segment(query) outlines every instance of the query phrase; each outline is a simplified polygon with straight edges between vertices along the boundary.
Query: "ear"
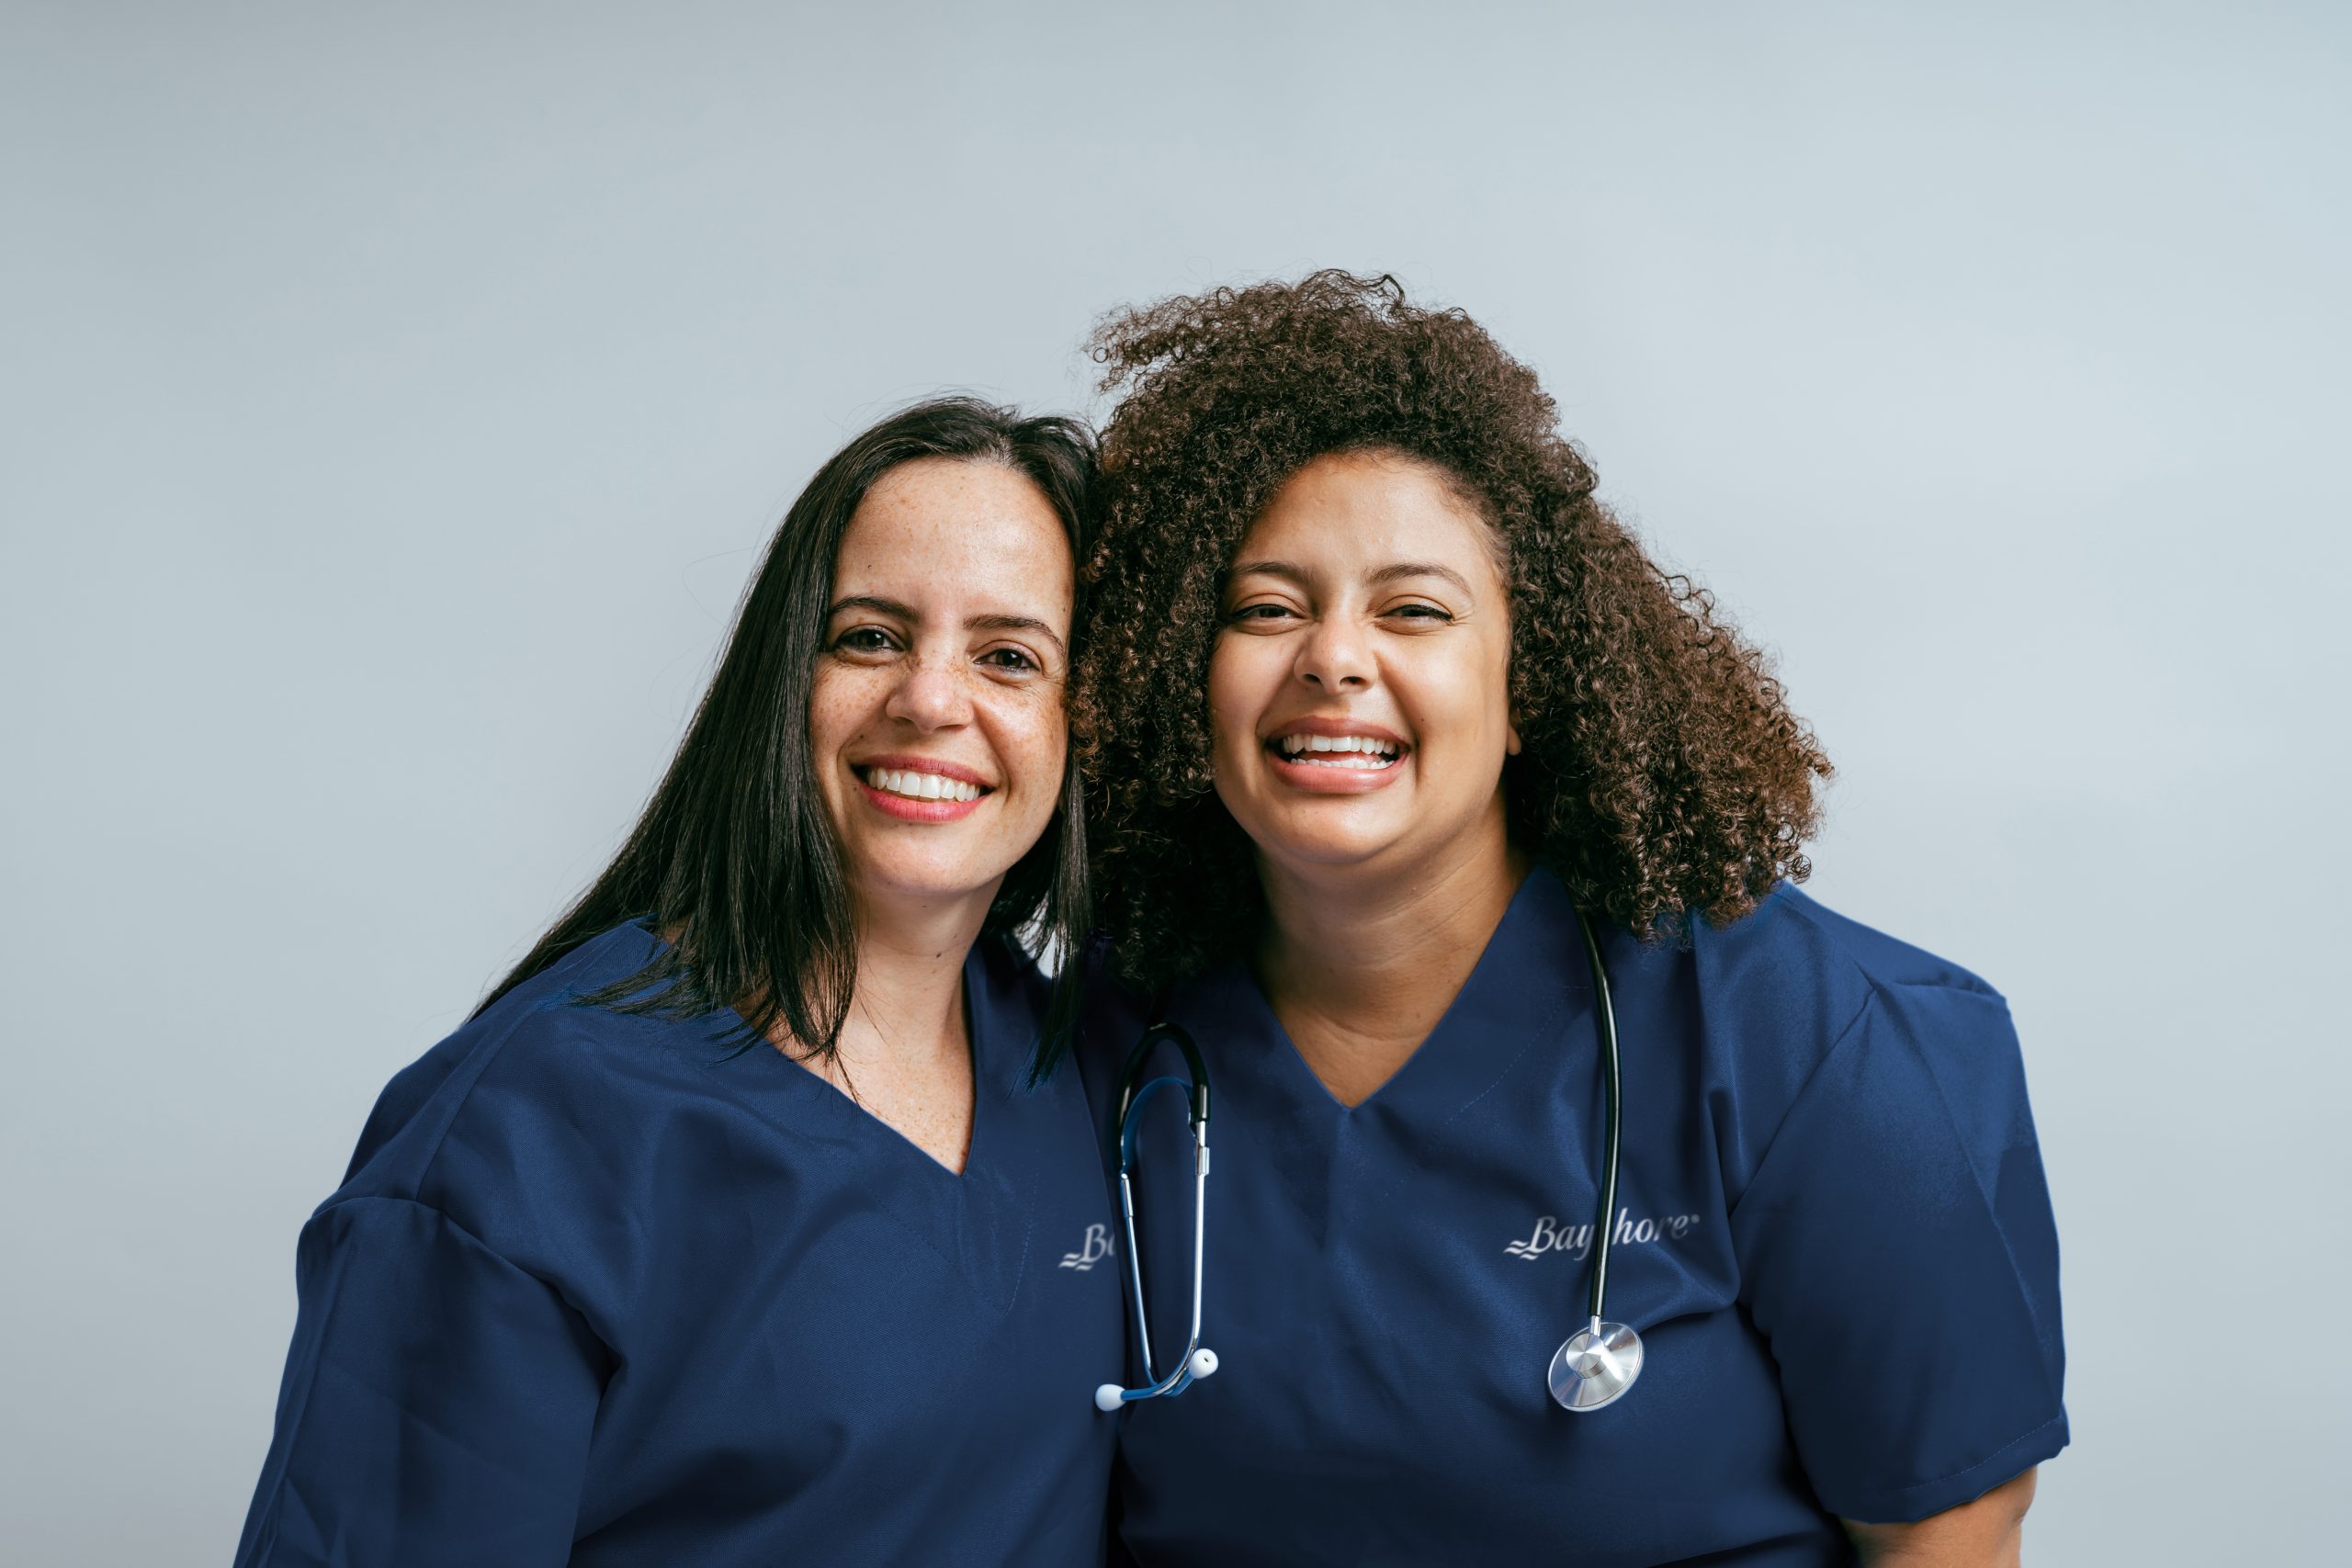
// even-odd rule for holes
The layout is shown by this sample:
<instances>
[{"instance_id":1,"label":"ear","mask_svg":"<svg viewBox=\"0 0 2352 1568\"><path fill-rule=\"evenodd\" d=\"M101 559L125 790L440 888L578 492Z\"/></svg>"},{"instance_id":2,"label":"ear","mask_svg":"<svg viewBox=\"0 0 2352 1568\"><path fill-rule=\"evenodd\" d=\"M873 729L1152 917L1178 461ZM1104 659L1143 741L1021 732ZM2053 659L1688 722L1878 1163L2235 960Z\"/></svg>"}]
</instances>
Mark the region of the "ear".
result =
<instances>
[{"instance_id":1,"label":"ear","mask_svg":"<svg viewBox=\"0 0 2352 1568\"><path fill-rule=\"evenodd\" d=\"M1514 711L1507 725L1507 756L1515 756L1521 753L1522 744L1518 727L1522 716Z\"/></svg>"}]
</instances>

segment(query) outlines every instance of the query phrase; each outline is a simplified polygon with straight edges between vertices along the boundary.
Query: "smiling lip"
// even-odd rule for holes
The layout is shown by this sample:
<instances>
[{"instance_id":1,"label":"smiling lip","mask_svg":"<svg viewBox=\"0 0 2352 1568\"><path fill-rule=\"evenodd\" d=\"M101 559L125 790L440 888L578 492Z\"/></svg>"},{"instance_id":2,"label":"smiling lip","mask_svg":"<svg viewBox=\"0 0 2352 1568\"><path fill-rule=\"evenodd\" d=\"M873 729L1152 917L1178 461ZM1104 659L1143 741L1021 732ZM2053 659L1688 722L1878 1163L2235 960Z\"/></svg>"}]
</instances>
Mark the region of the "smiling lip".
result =
<instances>
[{"instance_id":1,"label":"smiling lip","mask_svg":"<svg viewBox=\"0 0 2352 1568\"><path fill-rule=\"evenodd\" d=\"M959 820L972 814L994 791L994 786L973 769L938 758L894 754L863 759L851 764L860 791L876 809L897 819L912 822L939 823ZM932 774L977 786L980 793L973 799L914 798L878 788L867 781L869 774L880 772L901 772Z\"/></svg>"},{"instance_id":2,"label":"smiling lip","mask_svg":"<svg viewBox=\"0 0 2352 1568\"><path fill-rule=\"evenodd\" d=\"M1321 795L1360 795L1387 786L1401 774L1414 749L1393 730L1363 721L1313 715L1288 722L1270 732L1261 744L1274 776L1284 784L1304 793ZM1281 742L1289 736L1356 737L1384 741L1396 748L1396 761L1377 768L1346 767L1292 759L1283 751Z\"/></svg>"}]
</instances>

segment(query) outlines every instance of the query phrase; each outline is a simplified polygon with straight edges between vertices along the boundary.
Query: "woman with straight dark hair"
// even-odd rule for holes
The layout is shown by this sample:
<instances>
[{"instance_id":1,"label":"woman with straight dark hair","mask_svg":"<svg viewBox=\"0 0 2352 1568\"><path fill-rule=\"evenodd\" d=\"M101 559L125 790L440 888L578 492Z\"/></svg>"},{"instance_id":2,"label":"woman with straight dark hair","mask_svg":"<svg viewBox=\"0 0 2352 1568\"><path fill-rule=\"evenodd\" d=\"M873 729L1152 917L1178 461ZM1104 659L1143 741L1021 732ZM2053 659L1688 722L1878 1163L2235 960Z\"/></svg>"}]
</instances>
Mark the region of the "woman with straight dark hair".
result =
<instances>
[{"instance_id":1,"label":"woman with straight dark hair","mask_svg":"<svg viewBox=\"0 0 2352 1568\"><path fill-rule=\"evenodd\" d=\"M236 1561L260 1565L874 1562L1099 1563L1111 1434L1086 1399L1120 1342L1114 1271L1096 1269L1108 1214L1082 1096L1071 1074L1042 1072L1043 983L1015 941L1067 942L1086 919L1084 830L1064 718L1079 534L1094 454L1084 426L952 398L914 406L859 435L825 465L784 518L681 750L620 853L465 1025L391 1081L366 1128L344 1184L306 1225L298 1255L300 1308L272 1443Z\"/></svg>"}]
</instances>

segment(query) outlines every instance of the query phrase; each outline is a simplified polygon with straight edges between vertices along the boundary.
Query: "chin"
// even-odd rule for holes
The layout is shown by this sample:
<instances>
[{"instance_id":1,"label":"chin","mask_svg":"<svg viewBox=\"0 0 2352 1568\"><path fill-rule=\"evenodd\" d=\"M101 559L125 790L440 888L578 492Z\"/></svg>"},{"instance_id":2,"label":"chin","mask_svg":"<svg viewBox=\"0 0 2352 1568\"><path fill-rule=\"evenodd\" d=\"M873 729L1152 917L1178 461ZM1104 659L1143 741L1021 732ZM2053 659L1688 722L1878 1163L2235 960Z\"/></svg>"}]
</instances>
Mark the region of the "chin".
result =
<instances>
[{"instance_id":1,"label":"chin","mask_svg":"<svg viewBox=\"0 0 2352 1568\"><path fill-rule=\"evenodd\" d=\"M1399 839L1395 833L1336 830L1323 830L1272 834L1258 841L1261 851L1272 858L1304 865L1341 866L1357 864L1375 858L1395 846Z\"/></svg>"},{"instance_id":2,"label":"chin","mask_svg":"<svg viewBox=\"0 0 2352 1568\"><path fill-rule=\"evenodd\" d=\"M863 893L894 897L944 901L978 895L992 896L1008 868L984 868L967 863L942 863L932 858L885 855L853 864L848 871L852 881Z\"/></svg>"}]
</instances>

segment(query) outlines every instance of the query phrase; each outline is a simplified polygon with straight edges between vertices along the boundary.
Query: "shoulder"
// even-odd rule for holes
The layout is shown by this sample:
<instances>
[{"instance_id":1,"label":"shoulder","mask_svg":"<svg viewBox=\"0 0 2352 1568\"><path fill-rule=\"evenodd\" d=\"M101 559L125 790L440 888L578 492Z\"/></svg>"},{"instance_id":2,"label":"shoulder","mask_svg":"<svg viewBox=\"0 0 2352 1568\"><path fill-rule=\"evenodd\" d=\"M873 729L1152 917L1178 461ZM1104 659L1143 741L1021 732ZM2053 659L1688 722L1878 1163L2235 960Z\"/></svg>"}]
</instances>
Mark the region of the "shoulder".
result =
<instances>
[{"instance_id":1,"label":"shoulder","mask_svg":"<svg viewBox=\"0 0 2352 1568\"><path fill-rule=\"evenodd\" d=\"M1084 969L1079 1020L1071 1054L1096 1117L1105 1116L1129 1053L1150 1022L1151 999L1120 981L1108 948L1097 947L1080 957Z\"/></svg>"},{"instance_id":2,"label":"shoulder","mask_svg":"<svg viewBox=\"0 0 2352 1568\"><path fill-rule=\"evenodd\" d=\"M1742 992L1790 1008L1816 1010L1825 1017L1851 1017L1875 990L1920 988L1973 994L1998 1001L2000 996L1984 979L1960 964L1834 910L1797 886L1782 883L1749 916L1724 926L1694 921L1689 939L1690 954L1701 987L1715 992Z\"/></svg>"},{"instance_id":3,"label":"shoulder","mask_svg":"<svg viewBox=\"0 0 2352 1568\"><path fill-rule=\"evenodd\" d=\"M714 1056L726 1049L722 1022L638 1017L579 999L638 974L661 951L657 938L630 924L600 934L497 999L393 1078L379 1099L343 1186L328 1204L363 1196L408 1199L446 1210L478 1234L495 1229L483 1216L508 1204L499 1187L523 1180L551 1190L608 1161L614 1145L629 1138L665 1084L693 1073L692 1050Z\"/></svg>"},{"instance_id":4,"label":"shoulder","mask_svg":"<svg viewBox=\"0 0 2352 1568\"><path fill-rule=\"evenodd\" d=\"M972 971L981 996L974 999L984 1002L996 1016L1014 1020L1025 1025L1031 1036L1045 1015L1052 982L1034 957L1010 934L983 934L974 945Z\"/></svg>"},{"instance_id":5,"label":"shoulder","mask_svg":"<svg viewBox=\"0 0 2352 1568\"><path fill-rule=\"evenodd\" d=\"M1841 959L1876 986L1916 987L1967 992L1997 998L1999 994L1984 978L1955 962L1894 937L1830 908L1794 885L1783 884L1766 900L1758 914L1777 922L1779 937L1821 957Z\"/></svg>"},{"instance_id":6,"label":"shoulder","mask_svg":"<svg viewBox=\"0 0 2352 1568\"><path fill-rule=\"evenodd\" d=\"M1968 968L1834 913L1792 888L1791 905L1868 983L1867 1003L1838 1047L1849 1058L1833 1072L1817 1073L1834 1097L1838 1086L1907 1086L1916 1116L1948 1121L1971 1150L2004 1149L2034 1144L2022 1049L2007 997ZM1905 1098L1891 1087L1875 1104Z\"/></svg>"},{"instance_id":7,"label":"shoulder","mask_svg":"<svg viewBox=\"0 0 2352 1568\"><path fill-rule=\"evenodd\" d=\"M1836 911L1797 887L1783 884L1744 919L1723 926L1695 923L1680 951L1649 960L1670 967L1695 1016L1707 1076L1735 1091L1729 1098L1749 1127L1769 1132L1836 1060L1899 1055L1922 1070L1901 1077L1923 1089L1973 1078L1981 1089L2003 1084L2005 1100L2023 1094L2018 1049L2006 998L1986 980L1961 964Z\"/></svg>"},{"instance_id":8,"label":"shoulder","mask_svg":"<svg viewBox=\"0 0 2352 1568\"><path fill-rule=\"evenodd\" d=\"M1934 1063L1986 1063L1986 1057L2015 1058L2017 1046L2007 998L1983 977L1958 964L1831 910L1801 891L1788 886L1774 895L1786 926L1800 933L1798 948L1822 964L1846 968L1850 977L1848 989L1859 989L1856 1023L1848 1032L1865 1036L1857 1049L1907 1049Z\"/></svg>"},{"instance_id":9,"label":"shoulder","mask_svg":"<svg viewBox=\"0 0 2352 1568\"><path fill-rule=\"evenodd\" d=\"M643 927L623 926L598 935L488 1006L393 1078L378 1100L342 1186L319 1207L306 1234L325 1246L366 1246L369 1230L356 1221L407 1206L557 1292L610 1342L650 1266L651 1246L644 1217L672 1178L656 1155L678 1109L709 1098L705 1060L723 1053L724 1025L630 1016L579 999L639 974L662 947Z\"/></svg>"},{"instance_id":10,"label":"shoulder","mask_svg":"<svg viewBox=\"0 0 2352 1568\"><path fill-rule=\"evenodd\" d=\"M979 1031L975 1039L976 1062L988 1082L1005 1093L1049 1090L1052 1080L1063 1077L1058 1066L1039 1078L1035 1070L1045 1055L1055 980L1011 932L990 932L980 935L967 958L964 972L969 1016Z\"/></svg>"}]
</instances>

